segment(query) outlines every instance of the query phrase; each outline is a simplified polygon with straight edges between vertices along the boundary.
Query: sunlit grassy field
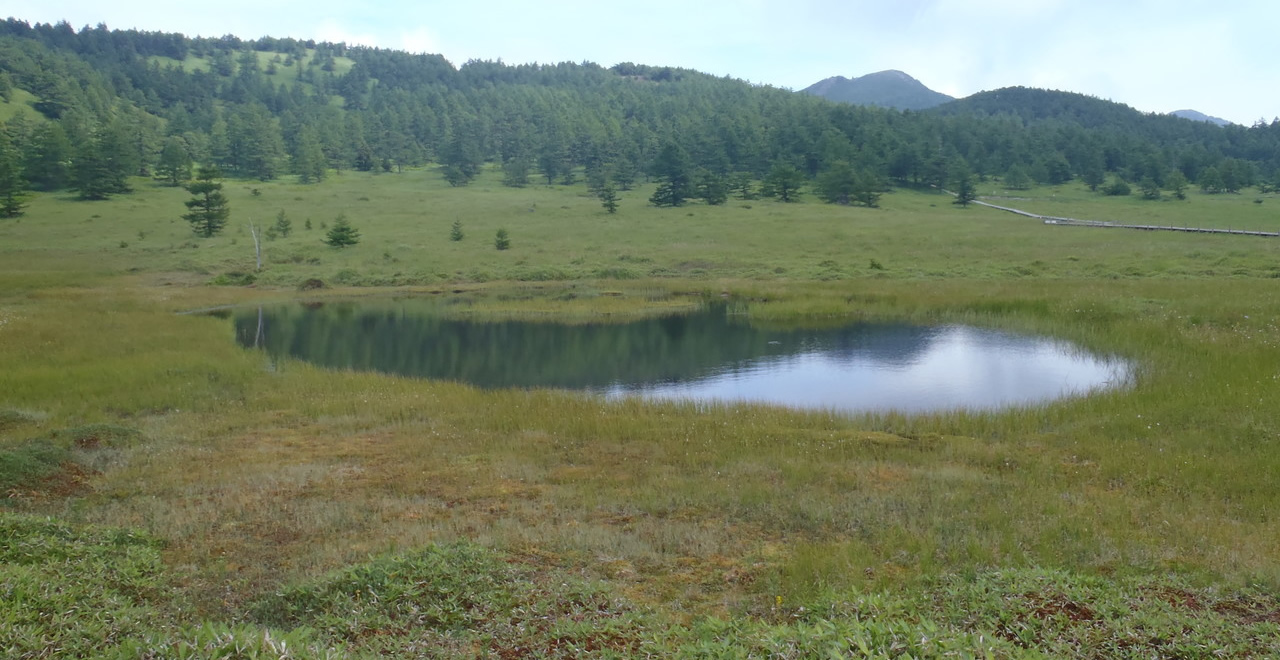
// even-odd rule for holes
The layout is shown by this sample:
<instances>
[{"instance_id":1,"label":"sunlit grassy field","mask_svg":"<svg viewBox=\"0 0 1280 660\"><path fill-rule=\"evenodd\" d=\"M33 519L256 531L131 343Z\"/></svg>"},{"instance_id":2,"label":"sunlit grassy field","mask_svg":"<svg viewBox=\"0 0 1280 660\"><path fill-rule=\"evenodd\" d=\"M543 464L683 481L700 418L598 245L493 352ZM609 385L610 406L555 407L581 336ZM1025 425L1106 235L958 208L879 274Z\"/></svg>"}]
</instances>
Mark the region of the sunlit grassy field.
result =
<instances>
[{"instance_id":1,"label":"sunlit grassy field","mask_svg":"<svg viewBox=\"0 0 1280 660\"><path fill-rule=\"evenodd\" d=\"M108 621L41 619L36 595L0 604L0 619L25 632L7 647L34 658L57 636L85 638L83 654L127 655L144 646L211 654L221 644L289 644L304 658L328 654L810 656L832 652L843 655L1161 657L1265 657L1280 653L1280 497L1273 480L1280 471L1280 243L1274 239L1057 227L988 209L954 207L944 195L901 191L884 196L881 209L734 200L723 207L650 208L646 186L623 194L620 212L609 216L582 187L501 188L494 172L459 190L426 170L380 175L345 173L318 185L228 181L233 220L221 236L198 240L180 218L185 192L138 180L136 193L97 204L40 196L21 219L0 222L0 482L6 494L0 542L10 593L38 593L42 582L102 603ZM843 416L764 407L606 401L560 390L497 391L269 361L235 345L227 320L177 311L296 298L381 295L389 290L464 298L468 314L629 318L725 295L744 301L754 323L795 323L857 318L976 324L1053 335L1140 365L1131 388L1001 413ZM1277 224L1272 195L1192 196L1188 202L1114 201L1069 186L1019 193L1030 200L991 200L1033 211L1108 221L1152 213L1159 224ZM255 268L247 222L269 226L283 209L294 232L264 243L265 267L250 287L209 284ZM323 229L341 212L362 232L360 244L340 250L322 245ZM499 227L511 232L511 250L492 246ZM298 293L306 279L321 279L331 288ZM457 219L466 237L448 238Z\"/></svg>"}]
</instances>

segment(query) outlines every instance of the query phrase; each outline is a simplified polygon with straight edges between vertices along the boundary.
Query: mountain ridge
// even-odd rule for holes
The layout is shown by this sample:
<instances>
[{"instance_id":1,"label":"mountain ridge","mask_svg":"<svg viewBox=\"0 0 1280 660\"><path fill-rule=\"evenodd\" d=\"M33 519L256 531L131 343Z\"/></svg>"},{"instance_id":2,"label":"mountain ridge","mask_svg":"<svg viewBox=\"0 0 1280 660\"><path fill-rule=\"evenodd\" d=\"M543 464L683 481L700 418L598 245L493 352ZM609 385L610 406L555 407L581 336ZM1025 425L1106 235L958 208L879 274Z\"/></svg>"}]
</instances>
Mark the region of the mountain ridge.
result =
<instances>
[{"instance_id":1,"label":"mountain ridge","mask_svg":"<svg viewBox=\"0 0 1280 660\"><path fill-rule=\"evenodd\" d=\"M1167 113L1176 117L1215 124L1219 126L1227 126L1233 124L1233 122L1217 117L1208 115L1192 109L1182 109Z\"/></svg>"},{"instance_id":2,"label":"mountain ridge","mask_svg":"<svg viewBox=\"0 0 1280 660\"><path fill-rule=\"evenodd\" d=\"M850 79L843 76L836 76L824 79L802 90L800 92L839 102L904 110L924 110L955 100L951 96L934 91L907 73L893 68Z\"/></svg>"}]
</instances>

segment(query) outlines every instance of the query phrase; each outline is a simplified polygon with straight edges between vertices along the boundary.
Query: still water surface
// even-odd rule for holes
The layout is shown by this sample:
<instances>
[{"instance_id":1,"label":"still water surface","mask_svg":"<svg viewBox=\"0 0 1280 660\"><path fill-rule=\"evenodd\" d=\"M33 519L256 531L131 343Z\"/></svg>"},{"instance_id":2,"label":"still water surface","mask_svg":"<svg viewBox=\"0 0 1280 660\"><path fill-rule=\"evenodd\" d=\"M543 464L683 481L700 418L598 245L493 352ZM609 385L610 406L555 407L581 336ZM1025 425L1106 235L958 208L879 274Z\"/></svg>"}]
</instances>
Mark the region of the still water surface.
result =
<instances>
[{"instance_id":1,"label":"still water surface","mask_svg":"<svg viewBox=\"0 0 1280 660\"><path fill-rule=\"evenodd\" d=\"M332 368L379 371L414 377L457 381L488 388L544 387L586 390L610 396L637 396L705 401L755 401L809 409L826 409L852 413L878 411L926 412L961 408L986 410L1045 401L1125 384L1132 369L1125 362L1089 354L1064 341L963 326L922 326L882 323L859 323L823 328L772 327L749 324L743 308L722 304L691 313L618 323L561 323L546 321L479 321L445 317L441 303L417 300L287 305L234 312L237 340L244 346L262 348L275 359L288 356Z\"/></svg>"}]
</instances>

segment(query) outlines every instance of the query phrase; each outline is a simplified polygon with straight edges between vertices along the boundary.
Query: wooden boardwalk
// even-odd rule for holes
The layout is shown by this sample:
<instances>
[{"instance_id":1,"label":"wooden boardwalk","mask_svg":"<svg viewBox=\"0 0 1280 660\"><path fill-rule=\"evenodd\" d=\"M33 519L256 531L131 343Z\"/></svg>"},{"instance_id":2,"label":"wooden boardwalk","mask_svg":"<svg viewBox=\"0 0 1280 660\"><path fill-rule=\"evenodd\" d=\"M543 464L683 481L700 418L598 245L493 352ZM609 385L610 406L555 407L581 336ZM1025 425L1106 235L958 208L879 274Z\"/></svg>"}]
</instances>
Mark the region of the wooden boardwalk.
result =
<instances>
[{"instance_id":1,"label":"wooden boardwalk","mask_svg":"<svg viewBox=\"0 0 1280 660\"><path fill-rule=\"evenodd\" d=\"M1086 220L1037 214L1013 208L1000 206L981 201L975 200L971 203L994 209L1041 220L1046 224L1076 226L1131 229L1153 231L1171 231L1197 233L1226 234L1267 237L1280 237L1280 232L1271 232L1235 229L1182 227L1170 226L1128 224Z\"/></svg>"}]
</instances>

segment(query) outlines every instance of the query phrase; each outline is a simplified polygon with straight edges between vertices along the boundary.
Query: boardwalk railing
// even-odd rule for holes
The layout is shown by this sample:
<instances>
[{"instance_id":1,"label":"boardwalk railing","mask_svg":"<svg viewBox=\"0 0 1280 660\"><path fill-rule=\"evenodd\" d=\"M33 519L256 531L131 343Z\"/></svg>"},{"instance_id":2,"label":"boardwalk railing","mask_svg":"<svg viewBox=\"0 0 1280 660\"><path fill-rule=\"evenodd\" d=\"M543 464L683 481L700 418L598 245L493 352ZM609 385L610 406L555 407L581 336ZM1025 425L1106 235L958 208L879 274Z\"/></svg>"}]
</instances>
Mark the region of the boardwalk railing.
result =
<instances>
[{"instance_id":1,"label":"boardwalk railing","mask_svg":"<svg viewBox=\"0 0 1280 660\"><path fill-rule=\"evenodd\" d=\"M1042 220L1045 224L1094 227L1132 229L1154 231L1171 231L1197 233L1207 233L1270 237L1280 237L1280 232L1271 232L1235 229L1182 227L1170 226L1127 224L1042 215L1008 207L999 206L985 202L975 200L971 203L1023 216Z\"/></svg>"}]
</instances>

